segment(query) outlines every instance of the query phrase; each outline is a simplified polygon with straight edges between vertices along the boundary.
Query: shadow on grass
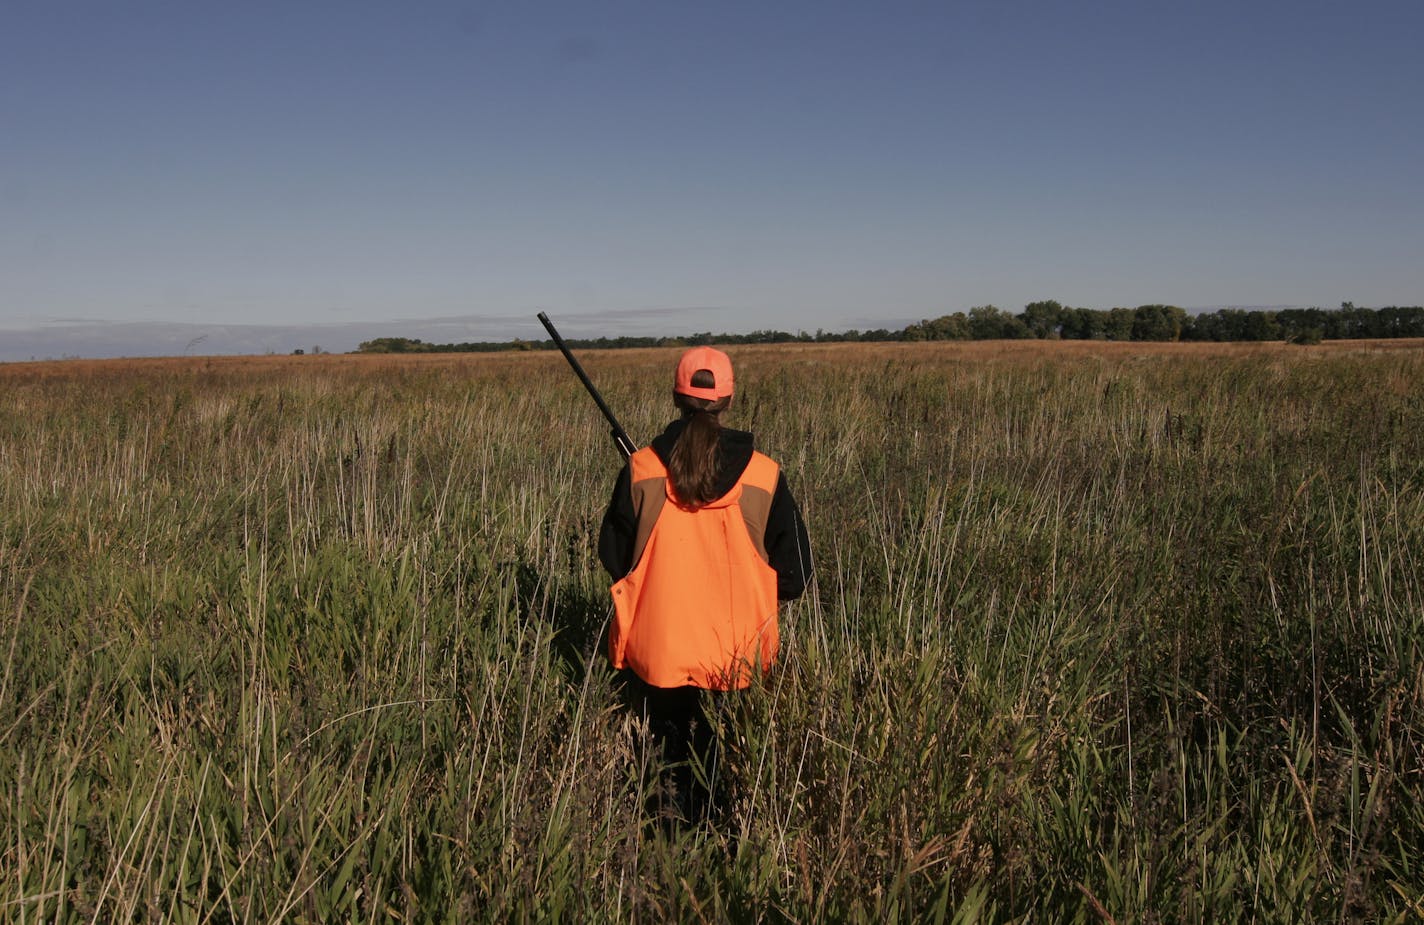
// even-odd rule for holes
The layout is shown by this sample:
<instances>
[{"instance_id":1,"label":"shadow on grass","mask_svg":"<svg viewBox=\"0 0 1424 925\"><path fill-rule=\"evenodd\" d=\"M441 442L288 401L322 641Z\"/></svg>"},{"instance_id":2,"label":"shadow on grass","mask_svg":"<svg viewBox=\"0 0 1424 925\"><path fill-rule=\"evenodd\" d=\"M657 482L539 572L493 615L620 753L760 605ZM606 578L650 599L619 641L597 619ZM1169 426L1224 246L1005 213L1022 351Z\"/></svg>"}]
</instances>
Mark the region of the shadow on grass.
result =
<instances>
[{"instance_id":1,"label":"shadow on grass","mask_svg":"<svg viewBox=\"0 0 1424 925\"><path fill-rule=\"evenodd\" d=\"M518 599L522 609L546 623L552 631L552 647L566 677L574 684L581 684L605 651L612 604L606 588L593 593L579 583L544 574L528 563L519 562L514 570Z\"/></svg>"}]
</instances>

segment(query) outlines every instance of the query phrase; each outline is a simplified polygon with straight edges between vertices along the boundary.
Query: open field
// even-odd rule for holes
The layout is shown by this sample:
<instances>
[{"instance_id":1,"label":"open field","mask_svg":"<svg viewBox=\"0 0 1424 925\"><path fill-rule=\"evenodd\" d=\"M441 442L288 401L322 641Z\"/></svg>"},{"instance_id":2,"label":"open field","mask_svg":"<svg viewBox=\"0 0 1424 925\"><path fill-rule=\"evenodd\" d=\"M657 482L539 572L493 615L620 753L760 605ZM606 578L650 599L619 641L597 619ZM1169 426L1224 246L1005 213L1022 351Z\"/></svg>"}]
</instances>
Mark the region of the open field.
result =
<instances>
[{"instance_id":1,"label":"open field","mask_svg":"<svg viewBox=\"0 0 1424 925\"><path fill-rule=\"evenodd\" d=\"M783 615L783 661L764 686L736 698L729 771L739 803L711 830L665 831L641 811L654 775L596 646L609 606L593 543L618 461L601 419L557 354L207 358L0 365L0 918L9 921L501 920L1408 921L1424 917L1424 352L1421 341L1333 342L1318 346L1032 342L731 347L740 389L729 420L781 461L805 512L818 561L817 585ZM674 349L585 353L583 361L635 439L649 439L667 420Z\"/></svg>"}]
</instances>

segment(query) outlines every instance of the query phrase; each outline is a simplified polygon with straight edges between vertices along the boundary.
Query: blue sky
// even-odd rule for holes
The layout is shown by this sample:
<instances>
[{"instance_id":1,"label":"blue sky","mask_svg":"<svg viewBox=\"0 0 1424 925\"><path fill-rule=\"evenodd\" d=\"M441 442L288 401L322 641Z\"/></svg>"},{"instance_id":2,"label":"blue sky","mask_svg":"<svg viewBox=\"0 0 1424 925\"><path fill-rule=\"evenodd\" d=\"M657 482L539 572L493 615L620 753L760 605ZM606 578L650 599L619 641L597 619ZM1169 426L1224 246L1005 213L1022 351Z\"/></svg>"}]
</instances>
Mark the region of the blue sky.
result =
<instances>
[{"instance_id":1,"label":"blue sky","mask_svg":"<svg viewBox=\"0 0 1424 925\"><path fill-rule=\"evenodd\" d=\"M0 12L0 333L82 324L299 325L341 338L341 325L453 319L470 338L538 335L532 313L545 309L574 334L890 326L988 303L1015 310L1040 297L1098 308L1163 301L1186 306L1424 303L1423 70L1416 64L1424 3L1246 2L699 3L187 2L7 0Z\"/></svg>"}]
</instances>

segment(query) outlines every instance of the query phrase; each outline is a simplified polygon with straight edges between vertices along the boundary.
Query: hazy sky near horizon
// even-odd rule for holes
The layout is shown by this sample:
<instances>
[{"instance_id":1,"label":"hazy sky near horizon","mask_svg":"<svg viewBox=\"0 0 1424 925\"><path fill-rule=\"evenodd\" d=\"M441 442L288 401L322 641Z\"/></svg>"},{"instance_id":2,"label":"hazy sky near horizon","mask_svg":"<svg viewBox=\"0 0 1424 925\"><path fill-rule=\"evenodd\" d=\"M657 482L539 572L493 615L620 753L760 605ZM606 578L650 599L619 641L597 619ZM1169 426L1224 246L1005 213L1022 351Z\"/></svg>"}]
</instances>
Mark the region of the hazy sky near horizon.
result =
<instances>
[{"instance_id":1,"label":"hazy sky near horizon","mask_svg":"<svg viewBox=\"0 0 1424 925\"><path fill-rule=\"evenodd\" d=\"M65 321L309 325L475 316L510 319L546 309L557 318L619 318L619 333L865 327L992 304L1013 310L1042 297L1080 306L1417 304L1424 300L1423 70L1417 60L1424 8L1417 0L1128 2L455 3L7 0L0 15L0 329Z\"/></svg>"}]
</instances>

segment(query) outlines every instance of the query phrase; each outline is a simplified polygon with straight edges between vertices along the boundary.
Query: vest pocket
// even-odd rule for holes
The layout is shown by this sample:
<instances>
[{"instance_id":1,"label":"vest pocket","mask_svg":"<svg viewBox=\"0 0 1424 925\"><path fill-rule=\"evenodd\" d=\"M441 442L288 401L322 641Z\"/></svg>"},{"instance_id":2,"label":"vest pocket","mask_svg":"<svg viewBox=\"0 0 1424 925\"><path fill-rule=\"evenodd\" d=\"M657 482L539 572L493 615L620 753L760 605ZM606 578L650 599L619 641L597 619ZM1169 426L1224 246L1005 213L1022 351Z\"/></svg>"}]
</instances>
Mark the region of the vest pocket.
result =
<instances>
[{"instance_id":1,"label":"vest pocket","mask_svg":"<svg viewBox=\"0 0 1424 925\"><path fill-rule=\"evenodd\" d=\"M631 633L632 621L636 611L638 584L630 579L639 572L635 571L614 584L610 590L614 606L614 616L609 633L609 657L613 667L620 669L626 667L625 661L627 641Z\"/></svg>"}]
</instances>

